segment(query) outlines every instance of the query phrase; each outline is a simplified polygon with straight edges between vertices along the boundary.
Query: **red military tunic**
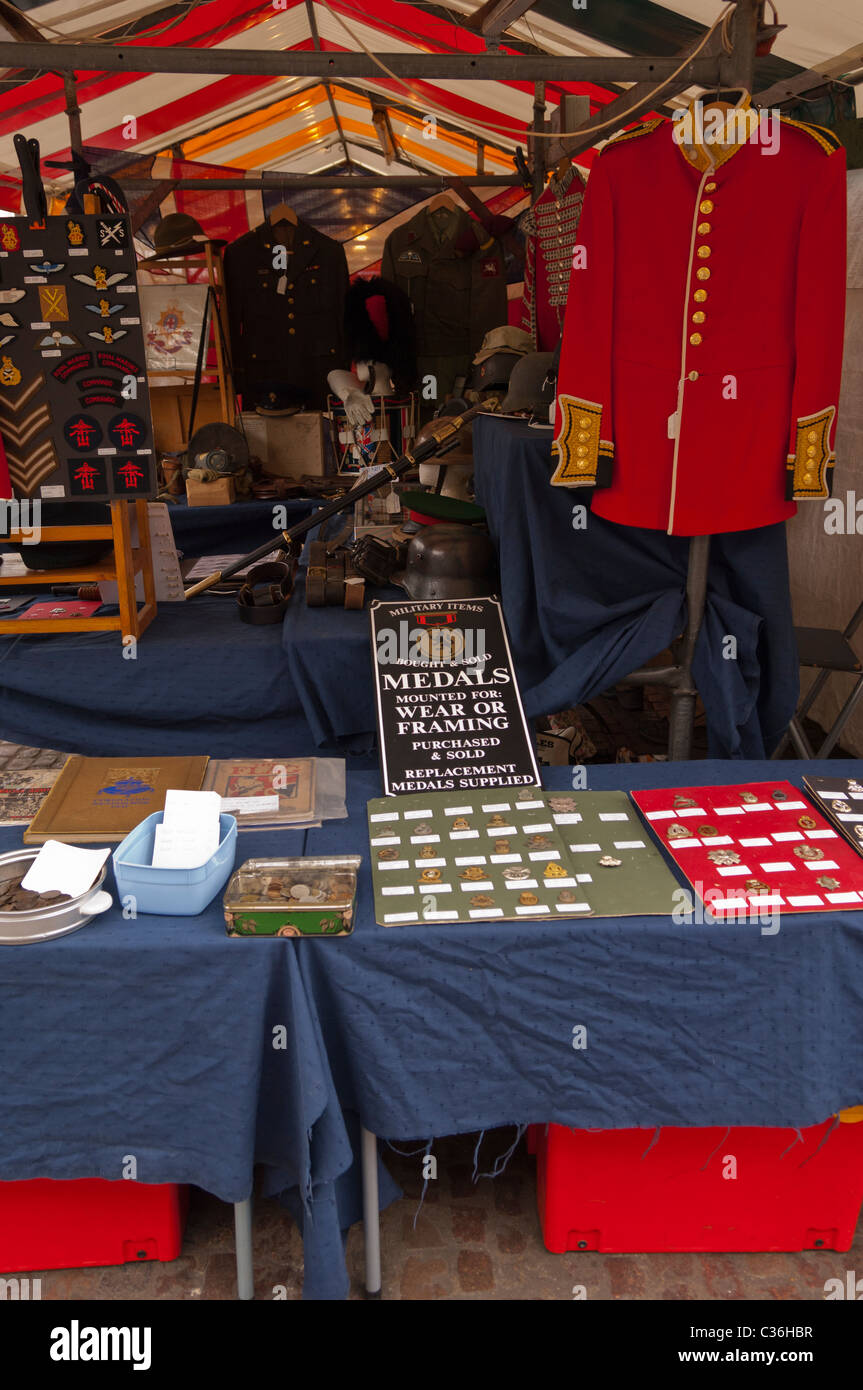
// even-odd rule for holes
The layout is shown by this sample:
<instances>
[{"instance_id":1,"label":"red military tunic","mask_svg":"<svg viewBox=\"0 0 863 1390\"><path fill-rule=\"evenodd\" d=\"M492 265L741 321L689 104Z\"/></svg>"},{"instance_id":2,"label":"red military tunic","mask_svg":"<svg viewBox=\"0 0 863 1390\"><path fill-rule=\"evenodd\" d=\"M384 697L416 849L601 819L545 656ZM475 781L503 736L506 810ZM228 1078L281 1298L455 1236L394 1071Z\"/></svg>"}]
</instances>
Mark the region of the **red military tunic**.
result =
<instances>
[{"instance_id":1,"label":"red military tunic","mask_svg":"<svg viewBox=\"0 0 863 1390\"><path fill-rule=\"evenodd\" d=\"M521 327L531 334L537 350L555 352L560 340L563 324L574 246L584 198L585 180L575 165L571 165L559 181L554 175L522 223L527 236Z\"/></svg>"},{"instance_id":2,"label":"red military tunic","mask_svg":"<svg viewBox=\"0 0 863 1390\"><path fill-rule=\"evenodd\" d=\"M616 138L594 163L574 253L558 382L555 485L596 486L591 510L612 521L685 535L727 532L775 523L796 513L793 499L829 497L842 355L845 291L845 155L832 132L782 118L776 152L760 141L726 145L678 142L671 122L656 119Z\"/></svg>"}]
</instances>

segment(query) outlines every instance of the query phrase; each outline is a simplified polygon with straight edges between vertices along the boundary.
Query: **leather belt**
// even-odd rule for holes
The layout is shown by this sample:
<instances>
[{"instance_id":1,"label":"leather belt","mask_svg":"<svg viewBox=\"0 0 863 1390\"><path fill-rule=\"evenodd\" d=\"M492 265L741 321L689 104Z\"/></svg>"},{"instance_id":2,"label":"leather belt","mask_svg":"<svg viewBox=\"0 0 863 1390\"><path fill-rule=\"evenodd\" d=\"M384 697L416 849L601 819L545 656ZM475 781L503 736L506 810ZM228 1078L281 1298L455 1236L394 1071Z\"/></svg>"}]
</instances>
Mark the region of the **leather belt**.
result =
<instances>
[{"instance_id":1,"label":"leather belt","mask_svg":"<svg viewBox=\"0 0 863 1390\"><path fill-rule=\"evenodd\" d=\"M292 567L282 562L272 561L252 567L237 595L240 618L245 622L255 625L273 624L282 620L289 604L292 589L293 577Z\"/></svg>"}]
</instances>

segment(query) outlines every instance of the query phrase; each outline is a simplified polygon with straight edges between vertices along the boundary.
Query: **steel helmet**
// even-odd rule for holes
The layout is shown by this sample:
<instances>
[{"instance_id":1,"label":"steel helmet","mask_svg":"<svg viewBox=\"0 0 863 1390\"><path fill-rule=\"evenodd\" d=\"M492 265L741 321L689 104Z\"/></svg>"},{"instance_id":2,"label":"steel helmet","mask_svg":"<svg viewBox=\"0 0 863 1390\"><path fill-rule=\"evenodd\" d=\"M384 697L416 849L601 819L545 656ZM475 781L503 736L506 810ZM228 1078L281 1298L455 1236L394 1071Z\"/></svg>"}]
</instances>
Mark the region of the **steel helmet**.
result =
<instances>
[{"instance_id":1,"label":"steel helmet","mask_svg":"<svg viewBox=\"0 0 863 1390\"><path fill-rule=\"evenodd\" d=\"M408 544L405 571L393 578L414 600L444 600L486 596L497 590L497 559L495 549L487 530L479 526L456 523L439 523L424 527Z\"/></svg>"},{"instance_id":2,"label":"steel helmet","mask_svg":"<svg viewBox=\"0 0 863 1390\"><path fill-rule=\"evenodd\" d=\"M525 412L548 418L548 409L553 397L553 385L549 375L555 354L550 352L539 352L526 355L517 361L510 378L508 390L501 406L502 413Z\"/></svg>"}]
</instances>

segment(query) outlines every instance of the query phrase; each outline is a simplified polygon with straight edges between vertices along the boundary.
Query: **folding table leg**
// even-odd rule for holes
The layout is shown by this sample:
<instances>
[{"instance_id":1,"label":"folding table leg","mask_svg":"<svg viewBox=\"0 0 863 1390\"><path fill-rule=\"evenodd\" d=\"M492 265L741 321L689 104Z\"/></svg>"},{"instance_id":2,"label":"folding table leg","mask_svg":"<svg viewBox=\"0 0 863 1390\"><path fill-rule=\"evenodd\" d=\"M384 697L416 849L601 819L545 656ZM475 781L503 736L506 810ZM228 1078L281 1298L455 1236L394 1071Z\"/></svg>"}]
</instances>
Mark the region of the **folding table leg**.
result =
<instances>
[{"instance_id":1,"label":"folding table leg","mask_svg":"<svg viewBox=\"0 0 863 1390\"><path fill-rule=\"evenodd\" d=\"M237 1283L237 1296L239 1300L252 1300L254 1296L254 1285L252 1235L252 1198L234 1204Z\"/></svg>"},{"instance_id":2,"label":"folding table leg","mask_svg":"<svg viewBox=\"0 0 863 1390\"><path fill-rule=\"evenodd\" d=\"M365 1256L365 1297L371 1299L380 1299L381 1293L380 1224L377 1142L376 1136L361 1126L361 1154Z\"/></svg>"}]
</instances>

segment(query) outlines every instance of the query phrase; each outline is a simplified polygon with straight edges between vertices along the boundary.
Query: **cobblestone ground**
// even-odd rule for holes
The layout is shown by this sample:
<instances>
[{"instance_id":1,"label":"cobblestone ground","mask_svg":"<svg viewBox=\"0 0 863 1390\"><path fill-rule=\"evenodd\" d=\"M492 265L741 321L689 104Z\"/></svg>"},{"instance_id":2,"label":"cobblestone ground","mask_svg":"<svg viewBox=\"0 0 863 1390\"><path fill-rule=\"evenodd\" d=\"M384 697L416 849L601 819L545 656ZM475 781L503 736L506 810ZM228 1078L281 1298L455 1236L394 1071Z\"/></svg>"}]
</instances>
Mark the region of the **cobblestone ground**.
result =
<instances>
[{"instance_id":1,"label":"cobblestone ground","mask_svg":"<svg viewBox=\"0 0 863 1390\"><path fill-rule=\"evenodd\" d=\"M384 1160L405 1194L380 1217L384 1300L572 1300L581 1287L587 1300L823 1300L825 1280L839 1278L845 1288L849 1269L863 1277L863 1222L850 1251L754 1254L550 1254L543 1245L536 1205L535 1163L522 1141L501 1177L472 1182L475 1136L461 1136L435 1142L439 1178L429 1184L420 1210L421 1160L387 1152ZM147 1263L103 1269L41 1272L43 1300L232 1300L236 1296L232 1208L194 1188L181 1257L171 1263ZM258 1300L299 1299L303 1287L302 1243L293 1221L275 1200L257 1200L254 1223L255 1296ZM363 1228L355 1227L349 1235L347 1249L352 1298L363 1298ZM509 1146L512 1131L486 1134L485 1144L493 1154Z\"/></svg>"}]
</instances>

